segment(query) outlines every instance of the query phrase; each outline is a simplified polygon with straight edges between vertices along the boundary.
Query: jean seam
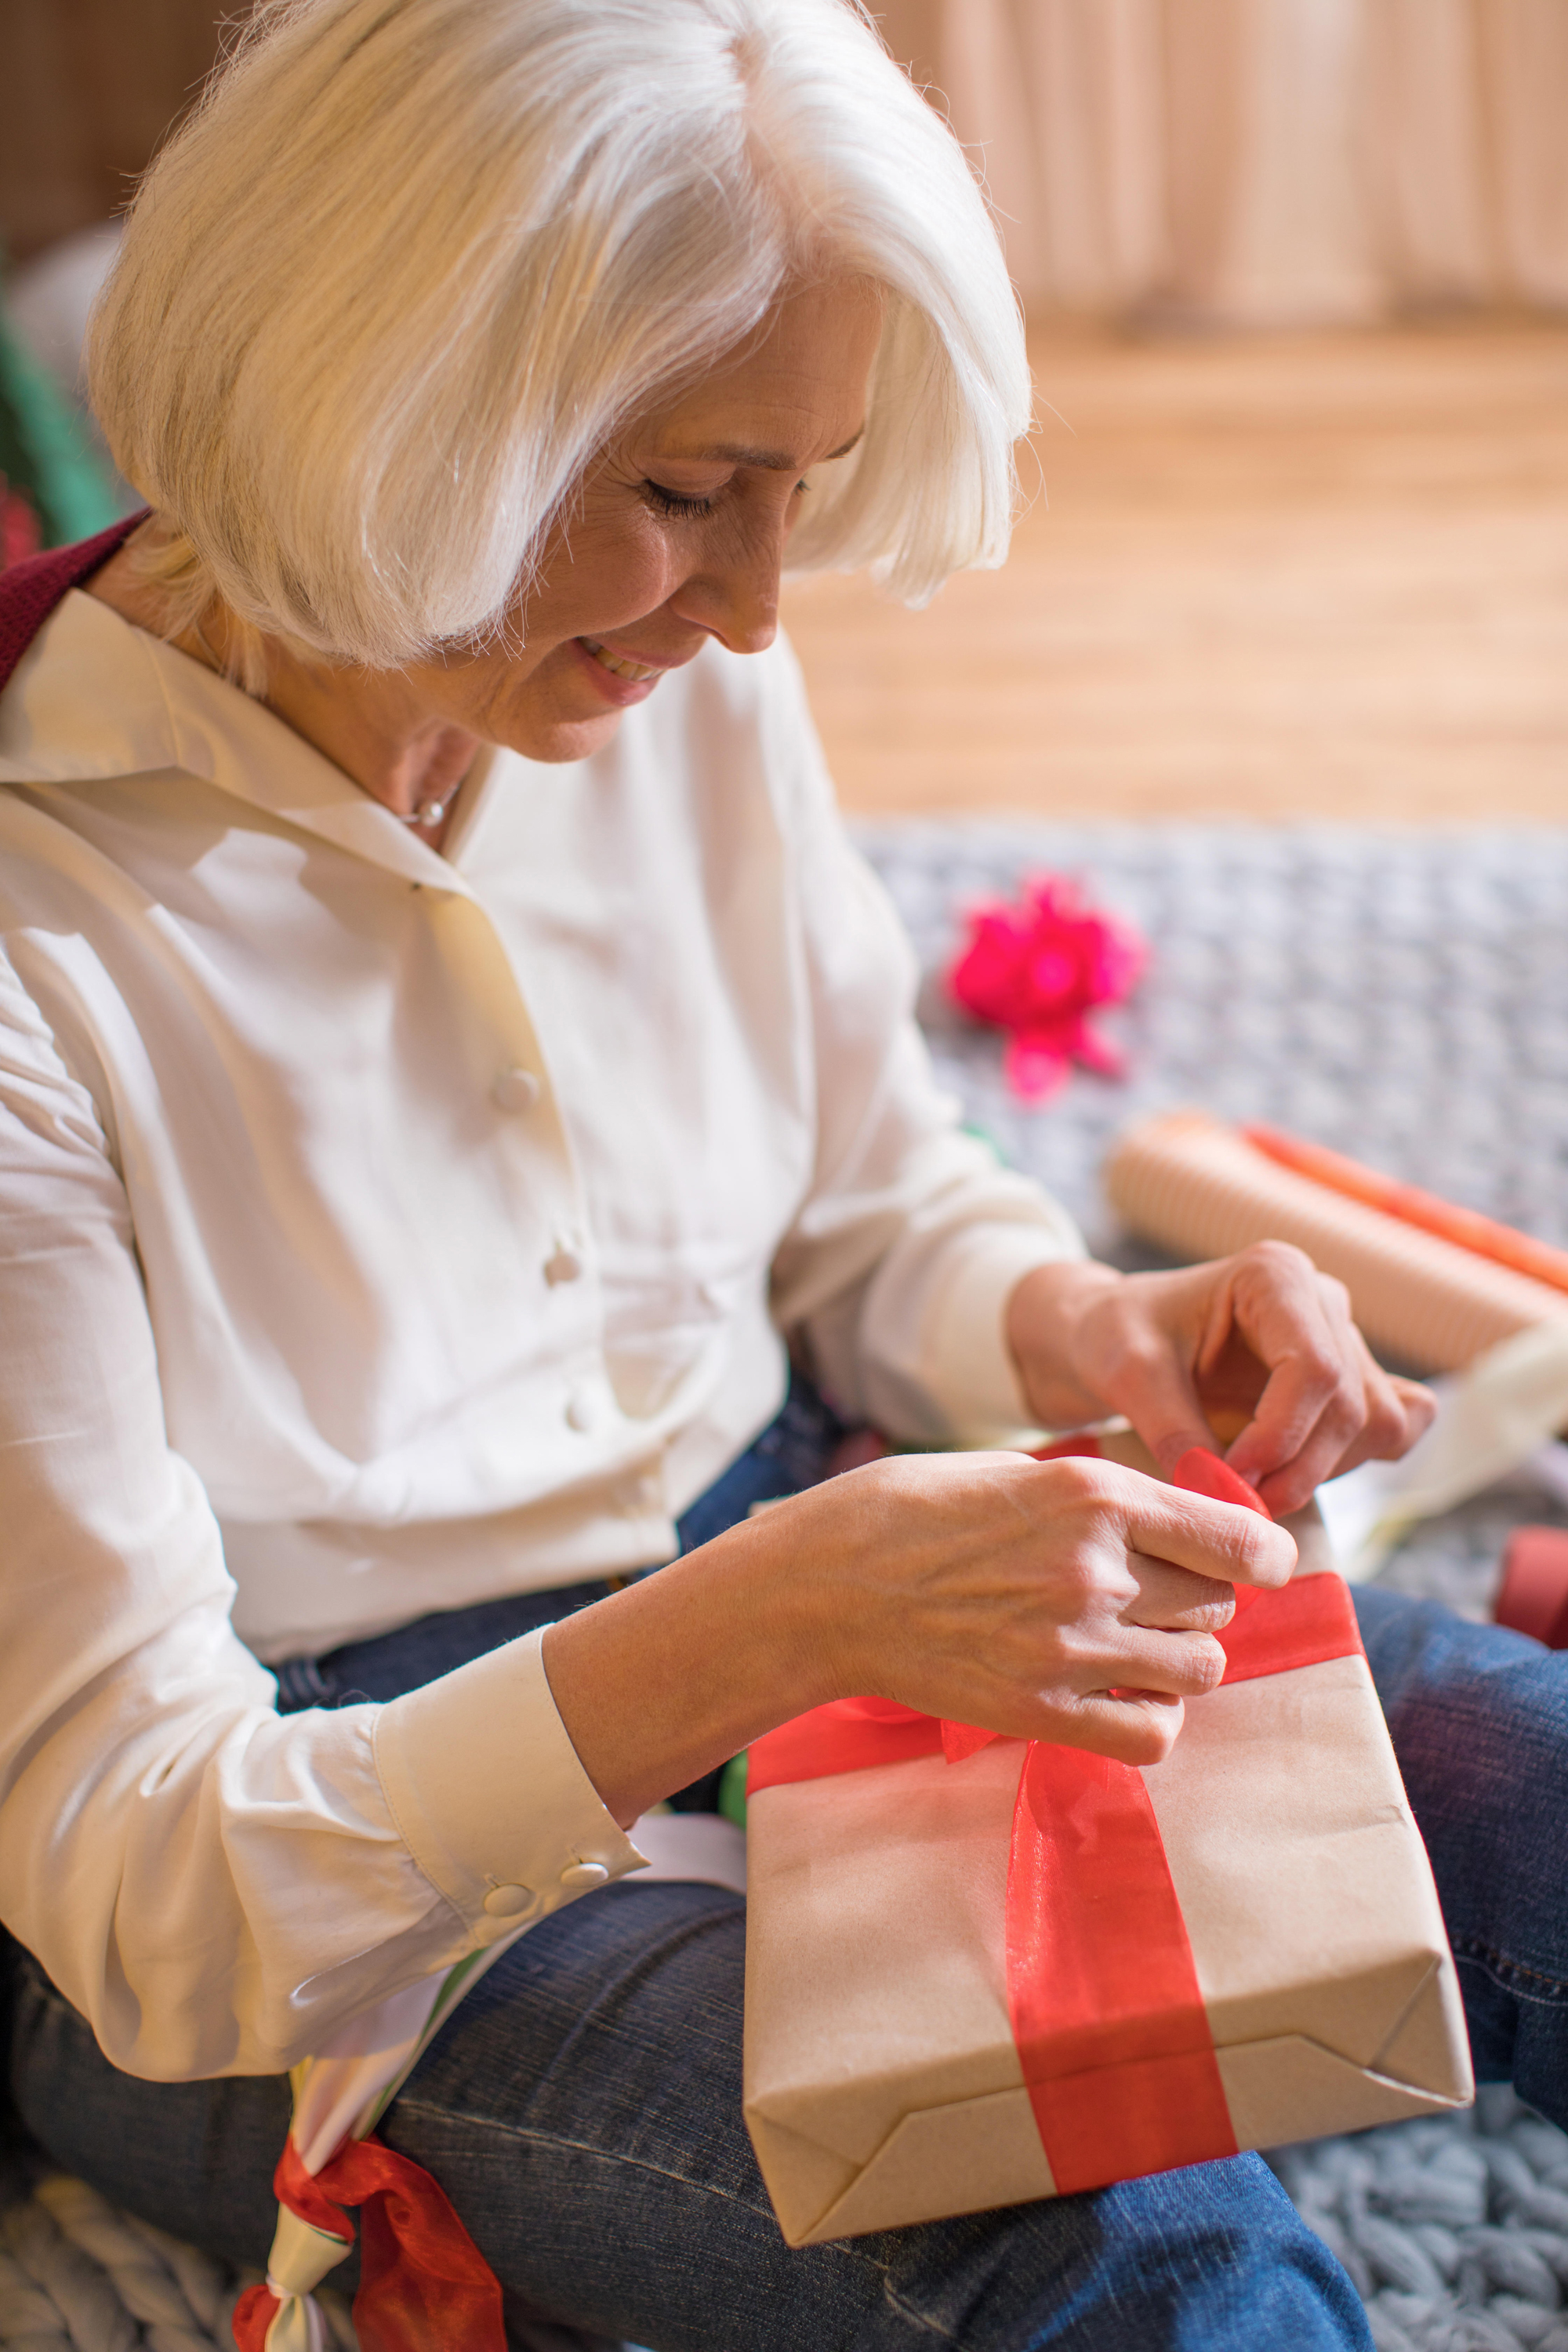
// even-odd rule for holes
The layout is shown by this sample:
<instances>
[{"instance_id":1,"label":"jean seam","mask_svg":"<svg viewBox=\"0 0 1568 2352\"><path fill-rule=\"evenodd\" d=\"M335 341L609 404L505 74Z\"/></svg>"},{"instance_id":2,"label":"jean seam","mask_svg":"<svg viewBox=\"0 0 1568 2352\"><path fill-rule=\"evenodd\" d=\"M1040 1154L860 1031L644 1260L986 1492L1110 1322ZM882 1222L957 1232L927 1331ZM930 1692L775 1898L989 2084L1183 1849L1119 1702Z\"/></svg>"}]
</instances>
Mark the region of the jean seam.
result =
<instances>
[{"instance_id":1,"label":"jean seam","mask_svg":"<svg viewBox=\"0 0 1568 2352\"><path fill-rule=\"evenodd\" d=\"M514 2139L584 2156L607 2165L628 2166L700 2194L716 2196L753 2214L758 2209L715 2183L699 2181L645 2158L604 2148L528 2126L513 2125L492 2116L477 2116L430 2105L403 2094L395 2102L396 2114L423 2116L437 2126L460 2121L470 2129L489 2130ZM841 2256L847 2255L880 2278L884 2296L900 2314L944 2343L956 2345L961 2341L939 2323L909 2307L892 2288L887 2266L847 2241L829 2242Z\"/></svg>"},{"instance_id":2,"label":"jean seam","mask_svg":"<svg viewBox=\"0 0 1568 2352\"><path fill-rule=\"evenodd\" d=\"M1472 1964L1485 1966L1502 1986L1520 1999L1542 2002L1568 2000L1568 1983L1513 1960L1475 1937L1452 1939L1456 1960L1466 1959ZM1545 1990L1539 1993L1517 1990L1513 1980L1522 1978Z\"/></svg>"}]
</instances>

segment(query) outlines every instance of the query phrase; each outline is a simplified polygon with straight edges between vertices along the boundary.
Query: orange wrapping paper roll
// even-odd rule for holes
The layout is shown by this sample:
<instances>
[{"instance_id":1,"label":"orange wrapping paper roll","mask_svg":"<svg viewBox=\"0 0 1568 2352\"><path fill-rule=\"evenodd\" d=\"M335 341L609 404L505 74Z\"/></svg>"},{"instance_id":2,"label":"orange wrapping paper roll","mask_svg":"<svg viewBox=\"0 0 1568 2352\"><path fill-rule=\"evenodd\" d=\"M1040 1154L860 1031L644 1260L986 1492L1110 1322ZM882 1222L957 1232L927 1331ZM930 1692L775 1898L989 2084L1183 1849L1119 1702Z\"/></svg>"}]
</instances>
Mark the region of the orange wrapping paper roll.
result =
<instances>
[{"instance_id":1,"label":"orange wrapping paper roll","mask_svg":"<svg viewBox=\"0 0 1568 2352\"><path fill-rule=\"evenodd\" d=\"M1292 1242L1348 1286L1357 1321L1372 1344L1426 1371L1455 1371L1512 1334L1545 1320L1568 1321L1568 1295L1313 1181L1263 1155L1237 1130L1201 1112L1181 1111L1144 1121L1120 1139L1105 1165L1105 1183L1110 1202L1128 1226L1173 1254L1191 1260L1224 1255L1267 1238Z\"/></svg>"}]
</instances>

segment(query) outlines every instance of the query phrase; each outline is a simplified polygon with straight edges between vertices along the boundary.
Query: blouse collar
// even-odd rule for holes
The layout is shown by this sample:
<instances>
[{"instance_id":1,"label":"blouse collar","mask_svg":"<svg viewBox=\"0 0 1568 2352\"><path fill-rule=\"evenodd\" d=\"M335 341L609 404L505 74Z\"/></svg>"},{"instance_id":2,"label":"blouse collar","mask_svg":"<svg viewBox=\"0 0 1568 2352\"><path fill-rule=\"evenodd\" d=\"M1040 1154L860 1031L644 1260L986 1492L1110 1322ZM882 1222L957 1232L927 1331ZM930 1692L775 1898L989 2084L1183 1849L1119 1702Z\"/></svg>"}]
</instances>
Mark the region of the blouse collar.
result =
<instances>
[{"instance_id":1,"label":"blouse collar","mask_svg":"<svg viewBox=\"0 0 1568 2352\"><path fill-rule=\"evenodd\" d=\"M450 855L437 853L267 707L176 647L129 622L100 600L76 590L67 595L0 697L0 783L67 782L177 768L307 833L411 881L466 897L473 894L455 861L512 755L482 749L463 789L447 840Z\"/></svg>"}]
</instances>

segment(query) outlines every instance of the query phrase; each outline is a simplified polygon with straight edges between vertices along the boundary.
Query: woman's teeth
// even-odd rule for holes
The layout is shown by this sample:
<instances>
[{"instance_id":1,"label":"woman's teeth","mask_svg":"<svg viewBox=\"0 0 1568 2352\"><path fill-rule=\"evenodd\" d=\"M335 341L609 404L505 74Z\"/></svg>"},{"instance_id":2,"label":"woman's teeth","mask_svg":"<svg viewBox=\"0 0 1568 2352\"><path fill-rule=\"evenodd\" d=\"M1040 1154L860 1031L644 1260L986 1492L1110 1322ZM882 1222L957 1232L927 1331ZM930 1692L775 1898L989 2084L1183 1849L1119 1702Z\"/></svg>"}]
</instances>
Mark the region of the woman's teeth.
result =
<instances>
[{"instance_id":1,"label":"woman's teeth","mask_svg":"<svg viewBox=\"0 0 1568 2352\"><path fill-rule=\"evenodd\" d=\"M584 637L579 641L596 661L612 673L631 682L643 682L659 676L658 667L641 665L614 654L606 647L596 641Z\"/></svg>"}]
</instances>

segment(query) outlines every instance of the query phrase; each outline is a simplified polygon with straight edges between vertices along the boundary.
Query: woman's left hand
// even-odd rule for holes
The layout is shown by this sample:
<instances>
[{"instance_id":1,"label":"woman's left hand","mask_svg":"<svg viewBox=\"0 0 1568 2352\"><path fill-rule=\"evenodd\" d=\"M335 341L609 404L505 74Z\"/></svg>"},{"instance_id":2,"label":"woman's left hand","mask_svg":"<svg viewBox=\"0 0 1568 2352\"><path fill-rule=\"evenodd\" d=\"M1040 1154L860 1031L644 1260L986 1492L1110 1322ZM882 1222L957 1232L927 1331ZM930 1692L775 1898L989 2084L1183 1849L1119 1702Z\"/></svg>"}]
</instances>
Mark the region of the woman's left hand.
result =
<instances>
[{"instance_id":1,"label":"woman's left hand","mask_svg":"<svg viewBox=\"0 0 1568 2352\"><path fill-rule=\"evenodd\" d=\"M1289 1244L1265 1241L1227 1258L1176 1271L1124 1276L1104 1266L1079 1262L1041 1266L1019 1281L1008 1304L1007 1334L1032 1412L1043 1427L1062 1429L1123 1413L1166 1471L1194 1445L1209 1447L1242 1424L1225 1457L1279 1517L1302 1507L1319 1484L1371 1458L1397 1459L1422 1435L1436 1411L1431 1391L1379 1368L1352 1321L1347 1290Z\"/></svg>"}]
</instances>

